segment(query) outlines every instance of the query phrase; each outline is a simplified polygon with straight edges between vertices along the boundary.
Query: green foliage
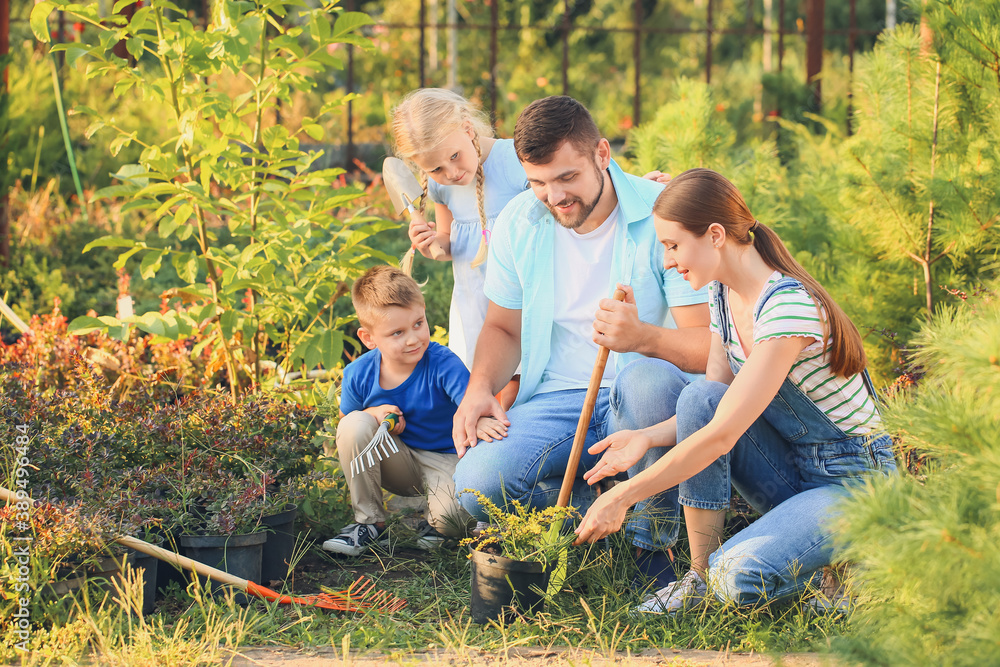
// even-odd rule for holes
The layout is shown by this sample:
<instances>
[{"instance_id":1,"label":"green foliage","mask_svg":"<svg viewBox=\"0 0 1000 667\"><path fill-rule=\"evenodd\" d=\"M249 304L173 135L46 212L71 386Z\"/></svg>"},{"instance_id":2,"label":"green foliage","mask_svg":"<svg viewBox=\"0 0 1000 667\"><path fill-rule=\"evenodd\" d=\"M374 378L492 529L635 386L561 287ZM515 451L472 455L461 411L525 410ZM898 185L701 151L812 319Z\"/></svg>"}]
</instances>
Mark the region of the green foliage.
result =
<instances>
[{"instance_id":1,"label":"green foliage","mask_svg":"<svg viewBox=\"0 0 1000 667\"><path fill-rule=\"evenodd\" d=\"M20 179L30 193L54 177L64 191L73 190L73 185L54 95L52 55L36 47L37 43L27 38L17 41L12 34L8 93L3 99L7 114L0 110L0 172L0 188L7 189ZM76 113L75 108L101 107L108 124L130 133L142 131L147 138L158 141L163 139L160 125L167 111L166 107L142 100L133 91L117 97L113 95L114 79L109 77L88 80L72 58L80 53L78 44L71 42L69 55L60 75L68 116L67 120L77 168L85 188L107 186L121 164L136 162L142 147L133 144L113 157L103 144L96 141L85 131L89 123L85 115Z\"/></svg>"},{"instance_id":2,"label":"green foliage","mask_svg":"<svg viewBox=\"0 0 1000 667\"><path fill-rule=\"evenodd\" d=\"M356 31L371 20L363 14L341 11L334 1L309 10L295 2L219 3L208 30L196 30L186 18L173 18L169 0L154 0L127 20L119 15L101 22L95 6L60 1L38 3L31 16L37 38L48 41L39 28L47 14L58 7L99 32L99 43L82 49L88 62L88 78L116 77L115 95L134 89L144 100L171 110L163 125L170 128L167 139L153 142L109 124L99 110L83 110L95 119L87 134L109 127L115 135L110 147L113 154L134 143L143 147L137 164L122 166L115 176L119 183L97 194L128 197L128 211L149 211L161 238L146 241L110 236L85 246L120 248L119 267L135 256L143 279L153 278L168 264L178 273L179 293L195 307L146 313L127 320L145 332L174 339L188 336L207 320L213 326L206 344L222 353L234 397L249 384L260 385L262 372L259 360L269 346L277 351L282 372L321 365L330 370L340 364L345 319L333 316L333 305L345 294L363 259L373 256L391 260L363 243L370 235L393 224L373 217L346 212L362 193L351 187L331 188L341 170L311 170L320 155L300 149L302 137L318 138L323 131L314 118L303 118L295 130L269 122L278 104L292 93L313 88L312 73L343 65L329 48L342 43L366 45ZM234 97L217 89L214 81L224 72L238 73L249 82L249 90ZM122 321L107 317L77 319L70 327L78 331L121 330ZM135 70L107 50L124 38L132 55L150 62L149 70ZM208 223L214 218L224 221L234 242L222 245ZM195 252L179 245L190 237L197 242ZM323 113L336 109L343 99L324 104Z\"/></svg>"},{"instance_id":3,"label":"green foliage","mask_svg":"<svg viewBox=\"0 0 1000 667\"><path fill-rule=\"evenodd\" d=\"M777 156L777 151L773 142L759 139L737 143L738 133L710 87L703 82L680 78L674 85L673 100L659 109L653 120L635 129L629 136L625 151L634 158L628 166L637 174L656 169L676 174L695 167L711 168L725 175L739 188L752 210L757 211L772 225L781 220L782 182L786 177Z\"/></svg>"},{"instance_id":4,"label":"green foliage","mask_svg":"<svg viewBox=\"0 0 1000 667\"><path fill-rule=\"evenodd\" d=\"M855 616L858 639L842 647L855 659L886 666L925 663L952 665L994 664L1000 654L1000 622L995 605L1000 596L1000 495L1000 442L995 419L1000 409L1000 305L993 290L971 298L959 308L944 307L916 338L918 367L927 373L915 388L896 396L885 412L886 423L905 449L927 457L919 476L907 475L879 480L858 491L845 507L839 527L845 556L859 565L863 573L863 589L870 600Z\"/></svg>"},{"instance_id":5,"label":"green foliage","mask_svg":"<svg viewBox=\"0 0 1000 667\"><path fill-rule=\"evenodd\" d=\"M907 25L881 36L878 48L858 64L856 135L845 143L842 163L846 186L842 200L848 221L860 230L864 239L879 256L895 262L914 262L923 288L925 315L933 311L938 284L970 285L980 277L997 244L996 232L992 228L999 212L1000 175L994 167L1000 158L1000 117L997 110L1000 94L995 83L969 98L967 80L954 68L969 65L965 52L942 52L932 56L922 55L919 32Z\"/></svg>"},{"instance_id":6,"label":"green foliage","mask_svg":"<svg viewBox=\"0 0 1000 667\"><path fill-rule=\"evenodd\" d=\"M74 198L68 199L60 194L58 182L53 178L32 192L17 182L9 191L9 209L12 249L10 266L0 270L0 282L8 296L6 301L25 322L51 309L58 299L58 309L71 319L87 314L91 310L106 312L114 310L118 293L113 265L118 254L115 250L103 248L82 256L80 248L107 234L142 235L141 221L134 216L122 215L123 202L95 203L88 206L88 220L83 220L82 208ZM166 271L154 281L140 281L139 271L137 266L132 277L137 284L130 292L142 310L159 307L161 293L170 285L170 277ZM3 321L2 329L10 329L9 323Z\"/></svg>"},{"instance_id":7,"label":"green foliage","mask_svg":"<svg viewBox=\"0 0 1000 667\"><path fill-rule=\"evenodd\" d=\"M565 554L576 536L571 531L561 535L559 529L566 520L579 516L575 508L554 506L542 509L526 507L516 500L511 500L503 510L477 490L465 489L463 493L473 493L489 518L490 525L477 537L467 538L460 543L464 546L472 546L478 550L484 550L490 547L496 548L502 556L519 561L542 563L546 569L556 565Z\"/></svg>"}]
</instances>

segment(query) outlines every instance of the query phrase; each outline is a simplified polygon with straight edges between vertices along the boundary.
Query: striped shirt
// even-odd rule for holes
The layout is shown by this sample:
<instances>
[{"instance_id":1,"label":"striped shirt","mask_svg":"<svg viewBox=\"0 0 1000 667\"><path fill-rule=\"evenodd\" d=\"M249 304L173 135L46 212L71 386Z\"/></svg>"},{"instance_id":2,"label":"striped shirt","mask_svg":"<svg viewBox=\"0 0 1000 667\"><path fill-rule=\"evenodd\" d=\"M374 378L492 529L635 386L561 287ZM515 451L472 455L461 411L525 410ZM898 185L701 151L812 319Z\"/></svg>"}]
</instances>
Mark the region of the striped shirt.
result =
<instances>
[{"instance_id":1,"label":"striped shirt","mask_svg":"<svg viewBox=\"0 0 1000 667\"><path fill-rule=\"evenodd\" d=\"M845 378L833 373L822 342L826 336L825 327L825 314L804 288L797 287L775 291L761 310L759 299L754 308L754 313L761 312L753 323L753 345L768 340L785 337L805 337L817 339L802 351L789 371L788 378L829 417L848 436L862 435L879 428L881 423L876 404L867 390L861 373ZM727 306L728 328L733 333L732 340L722 342L726 351L737 371L746 361L731 314L733 308ZM720 314L715 306L715 290L722 289L728 306L728 288L714 281L710 286L711 332L721 336ZM775 270L770 277L761 294L771 285L785 276Z\"/></svg>"}]
</instances>

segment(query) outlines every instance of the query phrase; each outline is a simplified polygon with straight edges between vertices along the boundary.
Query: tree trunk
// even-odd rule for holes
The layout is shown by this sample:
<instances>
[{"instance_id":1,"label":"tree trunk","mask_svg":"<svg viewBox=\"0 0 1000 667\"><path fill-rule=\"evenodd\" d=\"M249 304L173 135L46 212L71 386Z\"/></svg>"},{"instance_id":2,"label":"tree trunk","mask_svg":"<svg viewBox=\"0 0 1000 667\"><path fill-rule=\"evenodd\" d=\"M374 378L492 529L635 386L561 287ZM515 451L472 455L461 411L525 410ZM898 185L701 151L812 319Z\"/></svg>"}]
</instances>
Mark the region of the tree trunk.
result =
<instances>
[{"instance_id":1,"label":"tree trunk","mask_svg":"<svg viewBox=\"0 0 1000 667\"><path fill-rule=\"evenodd\" d=\"M825 0L809 0L808 10L806 22L807 42L807 82L813 90L814 96L814 111L818 113L821 107L821 81L819 76L822 72L824 40Z\"/></svg>"}]
</instances>

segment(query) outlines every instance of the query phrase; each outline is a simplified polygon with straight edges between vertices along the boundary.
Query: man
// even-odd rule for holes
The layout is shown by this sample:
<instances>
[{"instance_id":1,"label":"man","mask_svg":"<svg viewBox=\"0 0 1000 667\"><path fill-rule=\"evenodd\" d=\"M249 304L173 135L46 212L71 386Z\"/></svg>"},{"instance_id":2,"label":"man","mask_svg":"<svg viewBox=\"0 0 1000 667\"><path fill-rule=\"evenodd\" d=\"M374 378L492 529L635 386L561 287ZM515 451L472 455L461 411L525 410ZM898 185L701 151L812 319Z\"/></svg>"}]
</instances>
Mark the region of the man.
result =
<instances>
[{"instance_id":1,"label":"man","mask_svg":"<svg viewBox=\"0 0 1000 667\"><path fill-rule=\"evenodd\" d=\"M456 489L463 507L479 520L486 519L474 495L462 489L475 489L501 505L512 499L534 507L551 506L557 499L599 344L612 350L587 438L588 446L618 430L646 426L670 418L687 373L704 373L709 346L707 293L693 291L678 273L663 268L663 249L655 235L651 210L662 184L626 175L611 158L610 143L602 137L588 111L571 97L555 96L532 102L517 119L514 144L532 190L513 199L498 218L491 238L485 292L490 301L474 359L469 386L456 414L453 433L460 460L455 473ZM679 514L675 488L638 506L626 531L638 548L658 557L654 570L665 571L663 551L676 541ZM521 364L518 398L507 415L494 397ZM582 510L593 496L580 476L598 457L584 451L572 503ZM476 421L489 415L500 421L501 440L477 443ZM629 472L634 475L652 464L663 452L651 452ZM627 293L624 303L605 298L618 284ZM661 327L669 310L677 329Z\"/></svg>"}]
</instances>

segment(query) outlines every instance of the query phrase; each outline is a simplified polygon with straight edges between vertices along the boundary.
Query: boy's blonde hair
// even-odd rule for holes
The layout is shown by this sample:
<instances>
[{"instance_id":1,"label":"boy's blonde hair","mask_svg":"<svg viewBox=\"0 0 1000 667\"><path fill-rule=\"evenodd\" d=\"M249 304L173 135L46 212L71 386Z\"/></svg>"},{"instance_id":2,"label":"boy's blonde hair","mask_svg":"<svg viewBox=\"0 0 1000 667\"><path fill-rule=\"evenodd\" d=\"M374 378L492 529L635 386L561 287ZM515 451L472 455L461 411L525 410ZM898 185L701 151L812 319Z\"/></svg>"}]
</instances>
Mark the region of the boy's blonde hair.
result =
<instances>
[{"instance_id":1,"label":"boy's blonde hair","mask_svg":"<svg viewBox=\"0 0 1000 667\"><path fill-rule=\"evenodd\" d=\"M396 156L415 167L412 157L434 150L454 131L464 129L467 123L473 130L472 141L480 162L476 175L476 185L477 201L483 239L476 257L472 262L473 267L482 264L486 257L485 233L487 226L484 189L485 177L481 162L480 136L493 137L494 132L486 114L460 95L449 90L437 88L426 88L412 91L392 110L391 127ZM421 183L426 196L428 175L418 168Z\"/></svg>"},{"instance_id":2,"label":"boy's blonde hair","mask_svg":"<svg viewBox=\"0 0 1000 667\"><path fill-rule=\"evenodd\" d=\"M410 308L416 306L425 307L424 298L416 281L394 266L380 265L367 270L354 284L351 295L353 304L360 324L368 330L383 319L386 309L393 307Z\"/></svg>"}]
</instances>

